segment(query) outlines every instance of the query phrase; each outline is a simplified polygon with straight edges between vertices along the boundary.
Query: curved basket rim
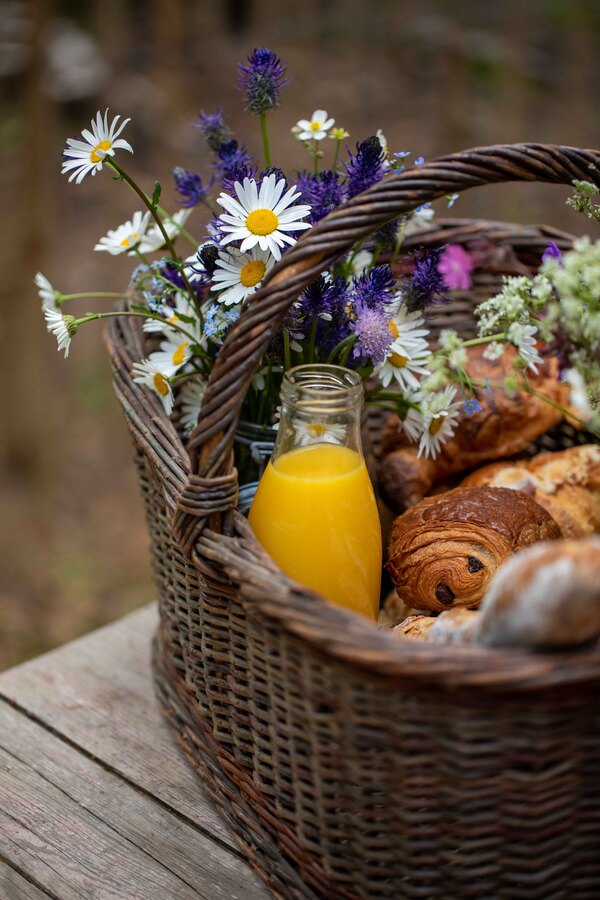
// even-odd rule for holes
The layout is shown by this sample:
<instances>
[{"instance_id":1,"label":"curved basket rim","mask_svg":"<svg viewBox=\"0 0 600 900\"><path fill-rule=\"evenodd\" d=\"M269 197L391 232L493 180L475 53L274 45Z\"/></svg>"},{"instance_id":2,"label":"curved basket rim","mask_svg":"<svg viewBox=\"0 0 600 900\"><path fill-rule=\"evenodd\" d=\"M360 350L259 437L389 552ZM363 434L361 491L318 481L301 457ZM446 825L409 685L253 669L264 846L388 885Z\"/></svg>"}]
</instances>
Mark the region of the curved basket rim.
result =
<instances>
[{"instance_id":1,"label":"curved basket rim","mask_svg":"<svg viewBox=\"0 0 600 900\"><path fill-rule=\"evenodd\" d=\"M286 604L277 601L271 590L260 597L245 591L243 577L238 578L241 594L258 606L263 614L331 661L360 668L380 678L439 688L449 691L475 685L486 691L535 692L600 681L600 652L595 648L568 652L536 653L511 648L503 649L430 644L396 636L379 628L371 621L329 602L316 593L278 572L279 586L286 595ZM157 443L173 451L170 459L171 479L164 487L167 503L174 510L178 493L185 485L189 472L188 451L159 400L130 377L130 366L133 359L125 342L124 331L132 335L140 329L138 320L127 320L122 330L117 319L109 319L105 327L106 342L114 371L119 370L121 384L130 396L138 399L150 421L134 428L131 424L130 402L124 402L122 390L117 389L137 444L146 455L154 427L160 434ZM544 234L550 233L571 243L576 237L551 226L464 218L438 218L433 225L410 237L412 243L445 227L474 225ZM263 556L271 561L270 576L275 566L248 528L244 536L245 548L252 551L258 567ZM207 531L200 543L238 540ZM241 560L233 553L233 559L222 567L231 572Z\"/></svg>"}]
</instances>

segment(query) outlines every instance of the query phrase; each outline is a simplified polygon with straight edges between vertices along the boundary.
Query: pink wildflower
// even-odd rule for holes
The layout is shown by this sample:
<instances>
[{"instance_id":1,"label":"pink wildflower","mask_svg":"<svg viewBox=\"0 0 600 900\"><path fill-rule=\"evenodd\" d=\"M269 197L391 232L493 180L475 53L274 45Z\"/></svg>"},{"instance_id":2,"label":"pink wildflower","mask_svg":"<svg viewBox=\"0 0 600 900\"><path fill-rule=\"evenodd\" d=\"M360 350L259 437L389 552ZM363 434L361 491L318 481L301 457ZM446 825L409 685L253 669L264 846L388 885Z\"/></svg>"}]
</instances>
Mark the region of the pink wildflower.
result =
<instances>
[{"instance_id":1,"label":"pink wildflower","mask_svg":"<svg viewBox=\"0 0 600 900\"><path fill-rule=\"evenodd\" d=\"M451 290L467 290L471 287L474 264L470 254L463 249L460 245L450 245L443 251L438 264L438 271L443 277L447 288Z\"/></svg>"}]
</instances>

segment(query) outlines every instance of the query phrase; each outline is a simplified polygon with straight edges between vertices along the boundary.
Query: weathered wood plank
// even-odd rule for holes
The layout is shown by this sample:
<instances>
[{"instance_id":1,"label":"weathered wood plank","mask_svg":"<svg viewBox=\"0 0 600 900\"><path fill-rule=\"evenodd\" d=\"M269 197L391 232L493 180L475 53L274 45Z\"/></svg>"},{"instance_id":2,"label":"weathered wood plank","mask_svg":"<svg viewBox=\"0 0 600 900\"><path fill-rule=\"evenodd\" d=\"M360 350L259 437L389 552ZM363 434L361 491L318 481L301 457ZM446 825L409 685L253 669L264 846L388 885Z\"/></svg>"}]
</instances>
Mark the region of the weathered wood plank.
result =
<instances>
[{"instance_id":1,"label":"weathered wood plank","mask_svg":"<svg viewBox=\"0 0 600 900\"><path fill-rule=\"evenodd\" d=\"M66 900L82 897L140 898L162 900L169 897L227 900L244 896L252 900L269 896L256 875L233 853L135 788L6 704L0 701L0 856L12 861L45 890Z\"/></svg>"},{"instance_id":2,"label":"weathered wood plank","mask_svg":"<svg viewBox=\"0 0 600 900\"><path fill-rule=\"evenodd\" d=\"M200 781L177 749L172 736L159 713L153 691L150 669L150 642L157 620L156 606L152 605L68 645L0 675L0 697L4 697L134 784L238 852L229 830L207 796Z\"/></svg>"},{"instance_id":3,"label":"weathered wood plank","mask_svg":"<svg viewBox=\"0 0 600 900\"><path fill-rule=\"evenodd\" d=\"M4 900L47 900L53 896L45 892L29 881L8 864L0 859L0 897Z\"/></svg>"}]
</instances>

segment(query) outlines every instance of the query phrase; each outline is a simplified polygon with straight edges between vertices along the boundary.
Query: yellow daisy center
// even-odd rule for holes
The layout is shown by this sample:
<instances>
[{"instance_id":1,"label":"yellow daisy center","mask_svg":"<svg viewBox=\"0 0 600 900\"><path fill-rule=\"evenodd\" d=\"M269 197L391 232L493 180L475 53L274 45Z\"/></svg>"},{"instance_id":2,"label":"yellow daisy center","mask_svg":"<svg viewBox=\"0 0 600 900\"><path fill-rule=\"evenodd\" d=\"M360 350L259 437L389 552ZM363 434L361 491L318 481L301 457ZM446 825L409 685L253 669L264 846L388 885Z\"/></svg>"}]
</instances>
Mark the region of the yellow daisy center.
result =
<instances>
[{"instance_id":1,"label":"yellow daisy center","mask_svg":"<svg viewBox=\"0 0 600 900\"><path fill-rule=\"evenodd\" d=\"M139 236L137 232L135 232L130 235L126 237L120 242L120 246L125 247L133 246L139 242Z\"/></svg>"},{"instance_id":2,"label":"yellow daisy center","mask_svg":"<svg viewBox=\"0 0 600 900\"><path fill-rule=\"evenodd\" d=\"M314 132L320 131L322 128L322 122L317 120L313 120L310 124L310 129Z\"/></svg>"},{"instance_id":3,"label":"yellow daisy center","mask_svg":"<svg viewBox=\"0 0 600 900\"><path fill-rule=\"evenodd\" d=\"M178 366L183 364L185 360L185 352L188 346L189 346L189 342L184 342L176 349L172 355L172 360L173 364Z\"/></svg>"},{"instance_id":4,"label":"yellow daisy center","mask_svg":"<svg viewBox=\"0 0 600 900\"><path fill-rule=\"evenodd\" d=\"M392 365L396 368L404 368L410 360L408 358L397 353L392 353L389 358Z\"/></svg>"},{"instance_id":5,"label":"yellow daisy center","mask_svg":"<svg viewBox=\"0 0 600 900\"><path fill-rule=\"evenodd\" d=\"M259 283L264 276L266 269L265 263L261 260L254 260L245 264L240 271L240 281L243 286L248 288L253 287Z\"/></svg>"},{"instance_id":6,"label":"yellow daisy center","mask_svg":"<svg viewBox=\"0 0 600 900\"><path fill-rule=\"evenodd\" d=\"M279 219L272 210L264 208L255 210L249 213L246 220L246 226L251 233L260 236L268 235L276 230L279 224Z\"/></svg>"},{"instance_id":7,"label":"yellow daisy center","mask_svg":"<svg viewBox=\"0 0 600 900\"><path fill-rule=\"evenodd\" d=\"M91 162L95 163L99 162L104 158L104 154L99 156L97 150L106 151L110 149L112 145L111 141L103 140L98 143L92 150L90 156Z\"/></svg>"},{"instance_id":8,"label":"yellow daisy center","mask_svg":"<svg viewBox=\"0 0 600 900\"><path fill-rule=\"evenodd\" d=\"M388 326L391 337L394 339L398 337L399 332L398 328L396 324L393 320L388 320Z\"/></svg>"},{"instance_id":9,"label":"yellow daisy center","mask_svg":"<svg viewBox=\"0 0 600 900\"><path fill-rule=\"evenodd\" d=\"M429 426L428 430L431 435L434 436L439 432L444 422L444 416L440 415L433 418Z\"/></svg>"},{"instance_id":10,"label":"yellow daisy center","mask_svg":"<svg viewBox=\"0 0 600 900\"><path fill-rule=\"evenodd\" d=\"M164 397L168 395L169 391L169 385L167 381L164 376L160 373L155 373L153 376L153 383L154 387L158 394Z\"/></svg>"},{"instance_id":11,"label":"yellow daisy center","mask_svg":"<svg viewBox=\"0 0 600 900\"><path fill-rule=\"evenodd\" d=\"M179 321L179 317L176 315L172 315L167 321L171 324L173 324Z\"/></svg>"}]
</instances>

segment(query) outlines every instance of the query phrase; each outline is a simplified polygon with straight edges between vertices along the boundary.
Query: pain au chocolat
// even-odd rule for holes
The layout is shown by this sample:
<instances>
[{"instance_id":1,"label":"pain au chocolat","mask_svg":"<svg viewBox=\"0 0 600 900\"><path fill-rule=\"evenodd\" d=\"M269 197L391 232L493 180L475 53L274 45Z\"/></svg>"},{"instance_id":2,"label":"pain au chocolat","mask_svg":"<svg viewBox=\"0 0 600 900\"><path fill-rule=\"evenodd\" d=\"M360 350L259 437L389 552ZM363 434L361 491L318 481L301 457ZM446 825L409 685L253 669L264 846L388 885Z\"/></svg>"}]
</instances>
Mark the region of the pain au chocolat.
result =
<instances>
[{"instance_id":1,"label":"pain au chocolat","mask_svg":"<svg viewBox=\"0 0 600 900\"><path fill-rule=\"evenodd\" d=\"M400 598L410 607L421 610L442 611L455 606L473 608L478 606L494 573L514 553L537 542L561 538L560 528L550 514L526 494L519 491L484 486L480 487L461 487L423 500L395 520L390 538L387 568Z\"/></svg>"}]
</instances>

